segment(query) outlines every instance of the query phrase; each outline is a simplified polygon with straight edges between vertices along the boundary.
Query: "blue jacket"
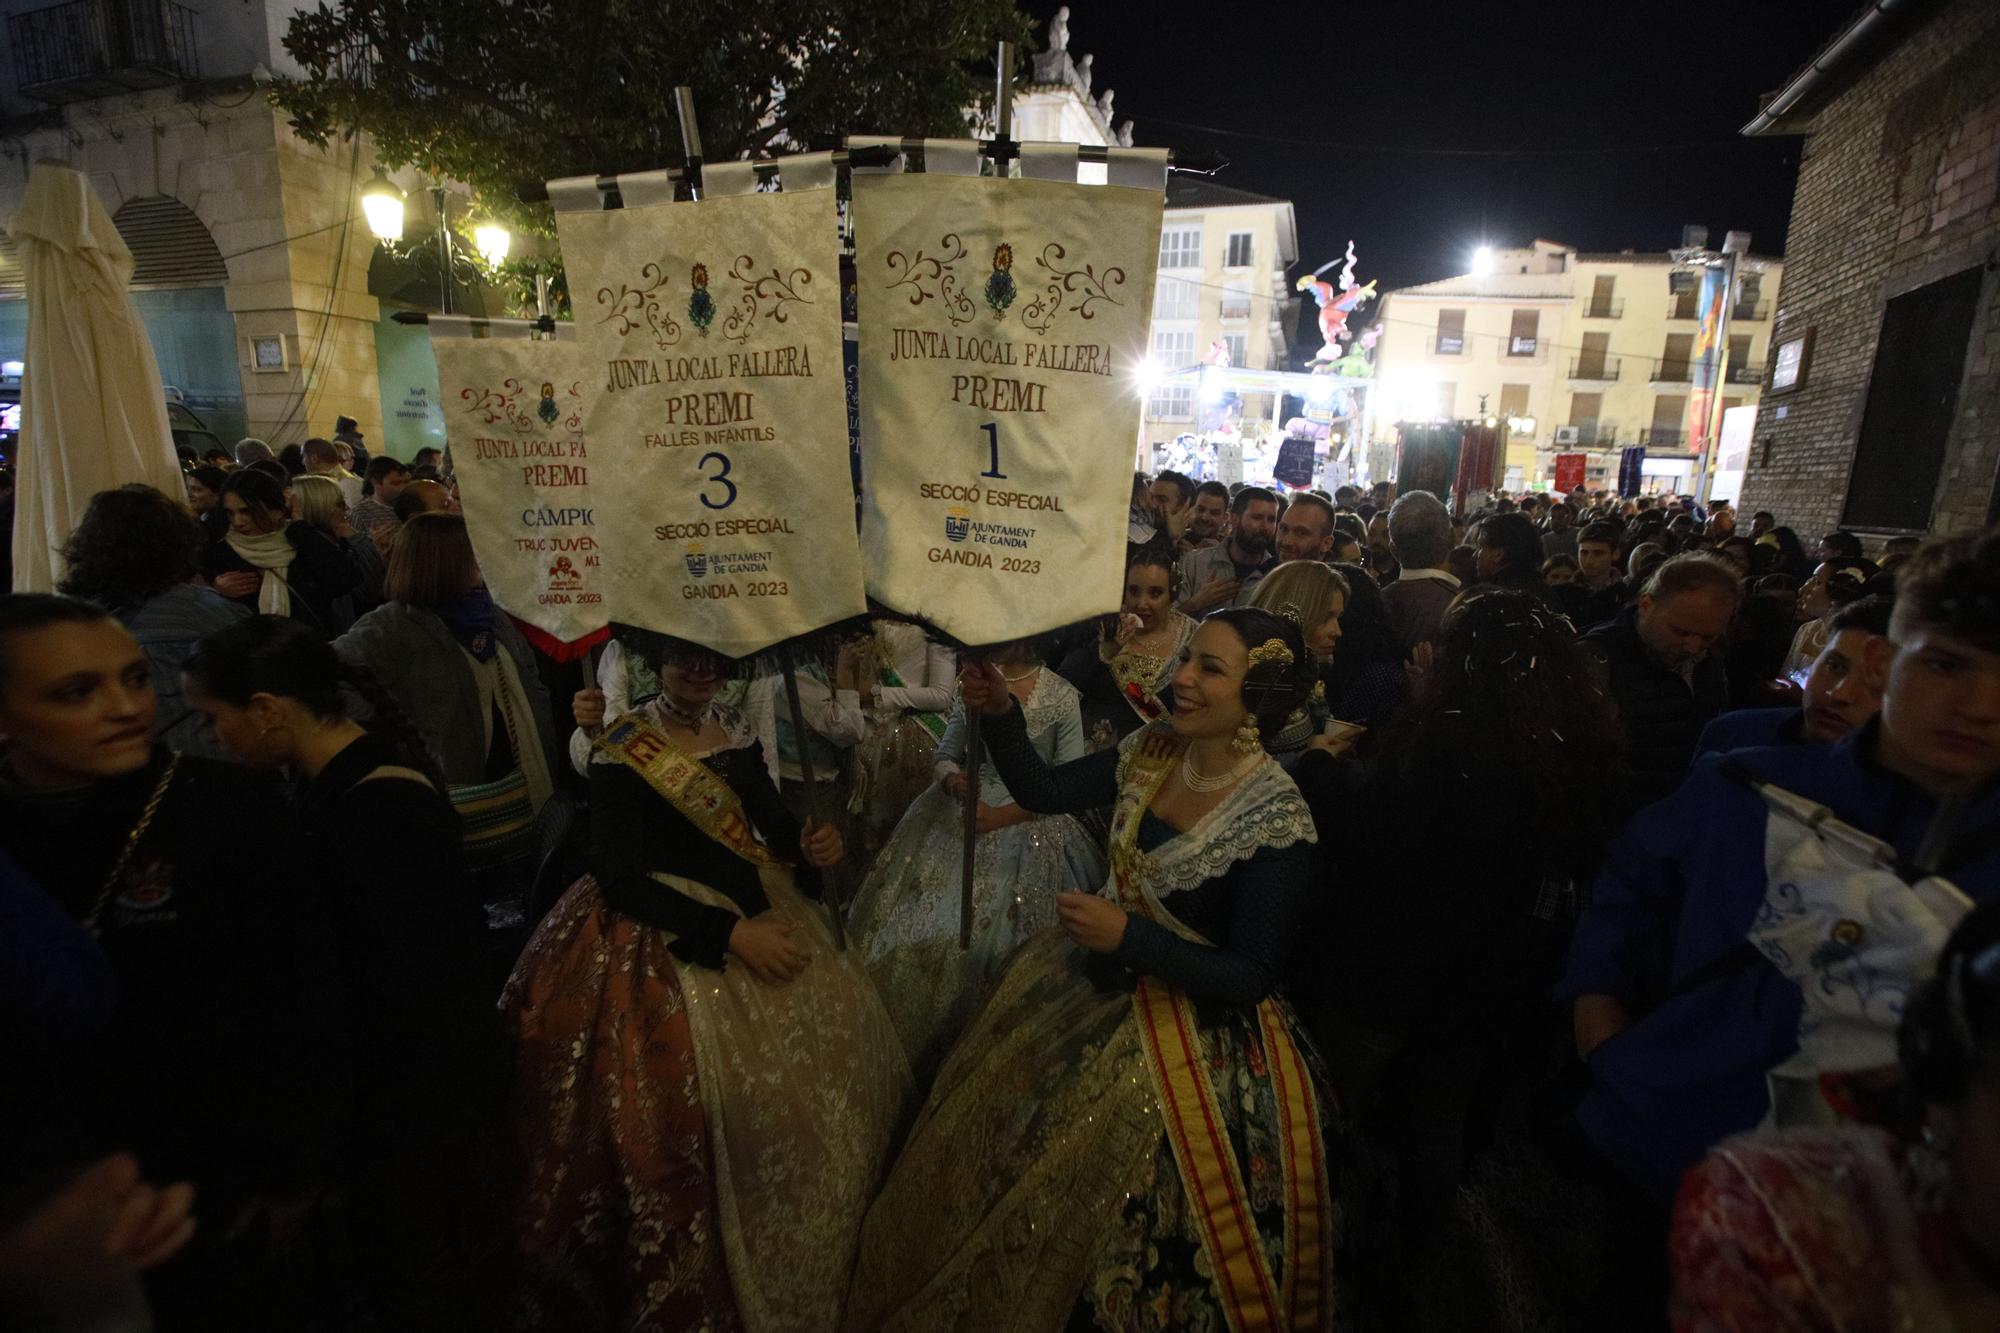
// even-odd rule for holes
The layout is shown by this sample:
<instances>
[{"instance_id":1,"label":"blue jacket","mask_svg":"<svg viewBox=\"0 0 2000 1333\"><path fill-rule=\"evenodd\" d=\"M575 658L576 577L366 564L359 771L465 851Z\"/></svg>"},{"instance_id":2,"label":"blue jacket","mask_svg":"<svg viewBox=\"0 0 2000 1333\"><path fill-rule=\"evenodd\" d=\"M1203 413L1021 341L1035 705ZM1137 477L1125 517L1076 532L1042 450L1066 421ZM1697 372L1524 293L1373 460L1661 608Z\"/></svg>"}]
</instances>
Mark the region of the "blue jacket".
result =
<instances>
[{"instance_id":1,"label":"blue jacket","mask_svg":"<svg viewBox=\"0 0 2000 1333\"><path fill-rule=\"evenodd\" d=\"M1560 997L1610 994L1640 1015L1632 1026L1598 1047L1589 1058L1591 1087L1577 1110L1580 1124L1602 1152L1663 1201L1670 1200L1684 1171L1724 1137L1754 1128L1767 1113L1766 1073L1794 1054L1801 1003L1797 987L1761 959L1688 981L1741 946L1766 893L1764 854L1767 807L1755 792L1723 775L1723 756L1702 758L1677 793L1640 811L1615 844L1575 934ZM1840 820L1894 845L1904 859L1914 861L1941 803L1873 762L1877 722L1838 743L1740 750L1727 758L1806 799L1827 805ZM1934 868L1976 899L2000 893L2000 787L1956 806L1958 825Z\"/></svg>"},{"instance_id":2,"label":"blue jacket","mask_svg":"<svg viewBox=\"0 0 2000 1333\"><path fill-rule=\"evenodd\" d=\"M1803 744L1803 713L1801 708L1792 706L1779 708L1741 709L1721 714L1708 723L1700 735L1696 749L1696 758L1747 748Z\"/></svg>"}]
</instances>

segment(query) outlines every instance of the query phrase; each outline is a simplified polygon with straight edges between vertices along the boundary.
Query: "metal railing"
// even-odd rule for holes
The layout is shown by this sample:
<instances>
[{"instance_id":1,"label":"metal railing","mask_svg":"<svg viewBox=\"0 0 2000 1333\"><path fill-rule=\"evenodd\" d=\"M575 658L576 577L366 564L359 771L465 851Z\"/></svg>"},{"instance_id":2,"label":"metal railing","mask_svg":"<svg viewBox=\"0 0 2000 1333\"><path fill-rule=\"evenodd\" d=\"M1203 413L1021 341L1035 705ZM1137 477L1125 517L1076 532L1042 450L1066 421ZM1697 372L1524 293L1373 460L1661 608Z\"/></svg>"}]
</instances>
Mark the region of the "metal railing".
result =
<instances>
[{"instance_id":1,"label":"metal railing","mask_svg":"<svg viewBox=\"0 0 2000 1333\"><path fill-rule=\"evenodd\" d=\"M1582 313L1584 318L1603 319L1614 319L1622 317L1625 303L1622 298L1606 299L1598 299L1592 298L1585 306Z\"/></svg>"},{"instance_id":2,"label":"metal railing","mask_svg":"<svg viewBox=\"0 0 2000 1333\"><path fill-rule=\"evenodd\" d=\"M1651 427L1642 432L1641 442L1648 448L1685 448L1688 433L1677 428Z\"/></svg>"},{"instance_id":3,"label":"metal railing","mask_svg":"<svg viewBox=\"0 0 2000 1333\"><path fill-rule=\"evenodd\" d=\"M1700 303L1698 299L1691 298L1676 298L1669 303L1668 318L1672 320L1695 320L1700 318Z\"/></svg>"},{"instance_id":4,"label":"metal railing","mask_svg":"<svg viewBox=\"0 0 2000 1333\"><path fill-rule=\"evenodd\" d=\"M1726 382L1736 384L1762 384L1765 368L1760 365L1731 363L1726 370Z\"/></svg>"},{"instance_id":5,"label":"metal railing","mask_svg":"<svg viewBox=\"0 0 2000 1333\"><path fill-rule=\"evenodd\" d=\"M1617 381L1620 377L1621 360L1587 356L1578 358L1570 364L1569 378L1577 380L1598 381Z\"/></svg>"},{"instance_id":6,"label":"metal railing","mask_svg":"<svg viewBox=\"0 0 2000 1333\"><path fill-rule=\"evenodd\" d=\"M1581 423L1573 427L1575 434L1573 438L1558 439L1555 448L1562 450L1585 448L1606 448L1615 446L1615 427L1607 424L1601 426L1596 423Z\"/></svg>"},{"instance_id":7,"label":"metal railing","mask_svg":"<svg viewBox=\"0 0 2000 1333\"><path fill-rule=\"evenodd\" d=\"M42 101L63 102L133 90L164 86L198 77L194 10L171 0L73 0L8 18L16 83L22 95Z\"/></svg>"},{"instance_id":8,"label":"metal railing","mask_svg":"<svg viewBox=\"0 0 2000 1333\"><path fill-rule=\"evenodd\" d=\"M1769 314L1769 305L1761 302L1739 302L1732 308L1732 319L1748 321L1763 321Z\"/></svg>"},{"instance_id":9,"label":"metal railing","mask_svg":"<svg viewBox=\"0 0 2000 1333\"><path fill-rule=\"evenodd\" d=\"M1694 364L1691 360L1663 359L1654 361L1651 366L1650 381L1656 383L1692 383Z\"/></svg>"},{"instance_id":10,"label":"metal railing","mask_svg":"<svg viewBox=\"0 0 2000 1333\"><path fill-rule=\"evenodd\" d=\"M1543 354L1542 345L1538 336L1520 336L1510 335L1503 353L1507 358L1524 359L1541 359Z\"/></svg>"}]
</instances>

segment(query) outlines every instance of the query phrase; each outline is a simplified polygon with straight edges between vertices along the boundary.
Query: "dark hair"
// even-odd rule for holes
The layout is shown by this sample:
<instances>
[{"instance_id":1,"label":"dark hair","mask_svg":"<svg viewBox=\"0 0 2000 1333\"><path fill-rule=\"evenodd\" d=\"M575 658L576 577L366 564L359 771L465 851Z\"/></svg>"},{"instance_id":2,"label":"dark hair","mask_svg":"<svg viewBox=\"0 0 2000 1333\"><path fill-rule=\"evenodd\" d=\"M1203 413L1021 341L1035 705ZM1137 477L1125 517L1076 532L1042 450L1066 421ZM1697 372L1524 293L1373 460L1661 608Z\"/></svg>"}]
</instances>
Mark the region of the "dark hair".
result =
<instances>
[{"instance_id":1,"label":"dark hair","mask_svg":"<svg viewBox=\"0 0 2000 1333\"><path fill-rule=\"evenodd\" d=\"M1483 519L1477 526L1475 537L1476 543L1499 549L1504 554L1501 575L1532 576L1537 573L1544 557L1542 542L1532 520L1520 513L1503 513Z\"/></svg>"},{"instance_id":2,"label":"dark hair","mask_svg":"<svg viewBox=\"0 0 2000 1333\"><path fill-rule=\"evenodd\" d=\"M1184 505L1190 502L1195 488L1193 480L1180 472L1172 470L1163 470L1154 479L1155 483L1165 482L1175 487L1180 497L1180 502Z\"/></svg>"},{"instance_id":3,"label":"dark hair","mask_svg":"<svg viewBox=\"0 0 2000 1333\"><path fill-rule=\"evenodd\" d=\"M1347 602L1340 620L1341 637L1325 677L1328 699L1337 702L1364 671L1383 662L1401 666L1404 655L1380 587L1373 575L1361 564L1333 562L1330 566L1344 577L1349 586Z\"/></svg>"},{"instance_id":4,"label":"dark hair","mask_svg":"<svg viewBox=\"0 0 2000 1333\"><path fill-rule=\"evenodd\" d=\"M1899 1055L1911 1091L1925 1104L1949 1104L1963 1099L1974 1086L2000 1073L2000 900L1988 899L1976 904L1951 932L1938 959L1933 978L1915 990L1905 1005L1898 1036Z\"/></svg>"},{"instance_id":5,"label":"dark hair","mask_svg":"<svg viewBox=\"0 0 2000 1333\"><path fill-rule=\"evenodd\" d=\"M358 425L357 419L344 415L337 415L334 427L335 433L354 432Z\"/></svg>"},{"instance_id":6,"label":"dark hair","mask_svg":"<svg viewBox=\"0 0 2000 1333\"><path fill-rule=\"evenodd\" d=\"M316 461L322 464L338 464L338 451L331 441L318 437L307 438L301 447L301 457L309 462Z\"/></svg>"},{"instance_id":7,"label":"dark hair","mask_svg":"<svg viewBox=\"0 0 2000 1333\"><path fill-rule=\"evenodd\" d=\"M1835 555L1843 559L1857 560L1864 557L1863 543L1858 535L1844 530L1837 530L1825 535L1821 540L1821 546L1833 548Z\"/></svg>"},{"instance_id":8,"label":"dark hair","mask_svg":"<svg viewBox=\"0 0 2000 1333\"><path fill-rule=\"evenodd\" d=\"M287 445L278 451L276 459L285 470L288 476L302 475L308 470L304 460L302 447L297 443Z\"/></svg>"},{"instance_id":9,"label":"dark hair","mask_svg":"<svg viewBox=\"0 0 2000 1333\"><path fill-rule=\"evenodd\" d=\"M66 569L58 589L66 595L93 600L113 611L134 608L194 575L197 556L207 543L207 534L186 507L150 486L135 483L95 494L62 550Z\"/></svg>"},{"instance_id":10,"label":"dark hair","mask_svg":"<svg viewBox=\"0 0 2000 1333\"><path fill-rule=\"evenodd\" d=\"M1580 566L1576 557L1562 552L1558 552L1547 557L1541 567L1541 572L1545 576L1552 570L1565 568L1572 570L1580 570Z\"/></svg>"},{"instance_id":11,"label":"dark hair","mask_svg":"<svg viewBox=\"0 0 2000 1333\"><path fill-rule=\"evenodd\" d=\"M341 687L350 686L373 710L378 728L390 730L412 761L428 776L441 795L447 790L445 781L424 740L406 714L366 667L342 659L323 636L290 617L260 615L235 623L204 638L184 664L181 671L206 694L236 707L244 707L259 693L297 700L314 717L329 721L350 717Z\"/></svg>"},{"instance_id":12,"label":"dark hair","mask_svg":"<svg viewBox=\"0 0 2000 1333\"><path fill-rule=\"evenodd\" d=\"M1901 645L1917 629L1929 628L1988 650L2000 650L2000 527L1982 533L1928 543L1899 565L1896 574L1896 602L1890 637Z\"/></svg>"},{"instance_id":13,"label":"dark hair","mask_svg":"<svg viewBox=\"0 0 2000 1333\"><path fill-rule=\"evenodd\" d=\"M242 501L245 507L282 527L288 519L288 510L284 497L282 485L261 468L253 465L230 475L225 481L222 491L224 495L235 495Z\"/></svg>"},{"instance_id":14,"label":"dark hair","mask_svg":"<svg viewBox=\"0 0 2000 1333\"><path fill-rule=\"evenodd\" d=\"M234 460L229 451L219 445L211 447L202 454L203 461L221 458L226 463L233 464Z\"/></svg>"},{"instance_id":15,"label":"dark hair","mask_svg":"<svg viewBox=\"0 0 2000 1333\"><path fill-rule=\"evenodd\" d=\"M91 602L74 597L43 593L23 593L0 594L0 684L4 684L12 671L11 641L14 636L61 624L96 624L114 619L105 609Z\"/></svg>"},{"instance_id":16,"label":"dark hair","mask_svg":"<svg viewBox=\"0 0 2000 1333\"><path fill-rule=\"evenodd\" d=\"M393 515L399 523L404 523L421 513L432 512L424 502L424 492L411 485L405 487L397 496L391 507Z\"/></svg>"},{"instance_id":17,"label":"dark hair","mask_svg":"<svg viewBox=\"0 0 2000 1333\"><path fill-rule=\"evenodd\" d=\"M1542 857L1576 856L1564 869L1578 872L1594 857L1594 849L1577 845L1597 829L1615 826L1604 775L1614 770L1617 756L1616 716L1568 622L1532 594L1509 589L1475 588L1454 602L1441 623L1436 655L1382 745L1411 789L1429 792L1462 790L1473 764L1499 781L1478 793L1478 800L1508 799L1531 827L1527 843Z\"/></svg>"},{"instance_id":18,"label":"dark hair","mask_svg":"<svg viewBox=\"0 0 2000 1333\"><path fill-rule=\"evenodd\" d=\"M398 472L408 472L408 466L400 461L386 455L378 455L371 458L365 469L363 495L371 495L377 483Z\"/></svg>"},{"instance_id":19,"label":"dark hair","mask_svg":"<svg viewBox=\"0 0 2000 1333\"><path fill-rule=\"evenodd\" d=\"M211 491L219 494L229 474L225 469L212 466L199 466L189 471L187 475Z\"/></svg>"},{"instance_id":20,"label":"dark hair","mask_svg":"<svg viewBox=\"0 0 2000 1333\"><path fill-rule=\"evenodd\" d=\"M281 491L292 484L293 474L285 470L282 464L273 459L259 459L239 469L232 476L248 472L257 472L269 478L278 484Z\"/></svg>"},{"instance_id":21,"label":"dark hair","mask_svg":"<svg viewBox=\"0 0 2000 1333\"><path fill-rule=\"evenodd\" d=\"M1233 515L1240 517L1246 513L1250 504L1259 501L1279 505L1278 497L1274 492L1266 488L1254 486L1247 486L1235 494L1231 504L1231 511Z\"/></svg>"},{"instance_id":22,"label":"dark hair","mask_svg":"<svg viewBox=\"0 0 2000 1333\"><path fill-rule=\"evenodd\" d=\"M1231 497L1228 487L1219 481L1211 480L1203 483L1196 488L1194 495L1197 499L1201 496L1206 495L1213 496L1220 499L1227 505Z\"/></svg>"},{"instance_id":23,"label":"dark hair","mask_svg":"<svg viewBox=\"0 0 2000 1333\"><path fill-rule=\"evenodd\" d=\"M713 664L722 675L742 675L752 668L756 658L735 659L700 644L634 625L611 622L612 637L630 654L654 672L674 663L699 661Z\"/></svg>"},{"instance_id":24,"label":"dark hair","mask_svg":"<svg viewBox=\"0 0 2000 1333\"><path fill-rule=\"evenodd\" d=\"M1610 545L1615 550L1619 547L1622 535L1620 527L1615 523L1603 520L1598 520L1588 524L1581 529L1578 536L1578 543L1590 542Z\"/></svg>"},{"instance_id":25,"label":"dark hair","mask_svg":"<svg viewBox=\"0 0 2000 1333\"><path fill-rule=\"evenodd\" d=\"M1359 488L1347 483L1336 488L1333 494L1336 502L1344 507L1351 502L1351 498L1358 497L1361 493ZM1344 500L1340 497L1350 497Z\"/></svg>"},{"instance_id":26,"label":"dark hair","mask_svg":"<svg viewBox=\"0 0 2000 1333\"><path fill-rule=\"evenodd\" d=\"M1232 629L1252 652L1274 638L1280 641L1290 655L1291 662L1268 661L1252 663L1242 679L1242 699L1267 738L1277 732L1310 688L1310 668L1300 627L1269 611L1253 607L1219 609L1205 618L1203 623L1223 623Z\"/></svg>"},{"instance_id":27,"label":"dark hair","mask_svg":"<svg viewBox=\"0 0 2000 1333\"><path fill-rule=\"evenodd\" d=\"M1829 619L1829 636L1852 629L1880 636L1888 636L1894 605L1892 598L1877 594L1866 597L1842 608Z\"/></svg>"},{"instance_id":28,"label":"dark hair","mask_svg":"<svg viewBox=\"0 0 2000 1333\"><path fill-rule=\"evenodd\" d=\"M1476 580L1477 554L1473 546L1460 544L1451 548L1446 557L1446 564L1450 572L1460 580L1461 585L1469 586Z\"/></svg>"},{"instance_id":29,"label":"dark hair","mask_svg":"<svg viewBox=\"0 0 2000 1333\"><path fill-rule=\"evenodd\" d=\"M1166 570L1169 598L1178 597L1178 557L1171 541L1162 534L1156 534L1152 540L1128 546L1125 567L1127 575L1134 568L1158 568Z\"/></svg>"},{"instance_id":30,"label":"dark hair","mask_svg":"<svg viewBox=\"0 0 2000 1333\"><path fill-rule=\"evenodd\" d=\"M413 456L411 462L413 471L418 467L435 465L435 460L442 456L442 451L436 447L426 446L418 449Z\"/></svg>"},{"instance_id":31,"label":"dark hair","mask_svg":"<svg viewBox=\"0 0 2000 1333\"><path fill-rule=\"evenodd\" d=\"M383 580L384 599L427 607L462 595L476 582L478 567L463 516L435 511L412 516L399 530Z\"/></svg>"},{"instance_id":32,"label":"dark hair","mask_svg":"<svg viewBox=\"0 0 2000 1333\"><path fill-rule=\"evenodd\" d=\"M1326 516L1326 534L1331 534L1338 525L1338 517L1331 503L1309 492L1303 492L1293 495L1289 512L1294 511L1301 507L1317 508Z\"/></svg>"}]
</instances>

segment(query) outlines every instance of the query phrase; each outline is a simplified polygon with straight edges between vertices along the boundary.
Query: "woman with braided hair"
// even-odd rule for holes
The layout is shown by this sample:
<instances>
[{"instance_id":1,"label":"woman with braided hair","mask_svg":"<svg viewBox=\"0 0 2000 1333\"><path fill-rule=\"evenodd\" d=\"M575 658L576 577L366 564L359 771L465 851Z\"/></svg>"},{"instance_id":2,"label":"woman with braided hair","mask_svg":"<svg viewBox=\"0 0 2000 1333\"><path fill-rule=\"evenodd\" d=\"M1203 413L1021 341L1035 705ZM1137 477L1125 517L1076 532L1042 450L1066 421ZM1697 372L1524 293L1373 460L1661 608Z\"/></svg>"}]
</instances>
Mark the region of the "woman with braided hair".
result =
<instances>
[{"instance_id":1,"label":"woman with braided hair","mask_svg":"<svg viewBox=\"0 0 2000 1333\"><path fill-rule=\"evenodd\" d=\"M146 1276L149 1295L162 1330L306 1327L324 1295L298 1279L301 1237L326 1184L348 1096L345 1021L322 893L298 886L286 869L311 862L279 791L232 764L172 751L151 739L157 705L147 656L131 633L98 606L65 597L17 593L0 599L0 848L54 905L94 936L111 970L116 1000L108 1017L83 1032L9 1034L0 1086L0 1195L118 1150L136 1154L148 1179L193 1182L197 1233L189 1248Z\"/></svg>"},{"instance_id":2,"label":"woman with braided hair","mask_svg":"<svg viewBox=\"0 0 2000 1333\"><path fill-rule=\"evenodd\" d=\"M344 663L325 640L296 621L264 615L211 635L184 666L187 697L220 742L254 769L288 772L297 782L296 806L313 866L348 865L357 831L381 853L339 878L332 917L354 1035L357 1104L341 1170L348 1182L352 1235L374 1314L384 1329L482 1329L476 1283L482 1194L504 1081L504 1045L483 961L483 919L467 891L459 820L416 730L362 667ZM342 685L355 688L392 736L364 730L346 711Z\"/></svg>"},{"instance_id":3,"label":"woman with braided hair","mask_svg":"<svg viewBox=\"0 0 2000 1333\"><path fill-rule=\"evenodd\" d=\"M865 1225L845 1325L849 1330L1136 1330L1168 1327L1326 1329L1353 1304L1333 1283L1343 1223L1335 1211L1342 1144L1330 1100L1303 1057L1295 1020L1275 992L1316 884L1311 816L1292 781L1262 747L1262 733L1282 723L1307 689L1306 650L1297 627L1262 609L1216 611L1200 625L1175 675L1173 714L1132 733L1121 746L1051 768L1036 750L1002 673L983 663L962 673L963 702L984 714L984 741L1009 788L1029 810L1060 813L1113 803L1109 883L1055 894L1059 926L1028 940L942 1067L915 1129Z\"/></svg>"}]
</instances>

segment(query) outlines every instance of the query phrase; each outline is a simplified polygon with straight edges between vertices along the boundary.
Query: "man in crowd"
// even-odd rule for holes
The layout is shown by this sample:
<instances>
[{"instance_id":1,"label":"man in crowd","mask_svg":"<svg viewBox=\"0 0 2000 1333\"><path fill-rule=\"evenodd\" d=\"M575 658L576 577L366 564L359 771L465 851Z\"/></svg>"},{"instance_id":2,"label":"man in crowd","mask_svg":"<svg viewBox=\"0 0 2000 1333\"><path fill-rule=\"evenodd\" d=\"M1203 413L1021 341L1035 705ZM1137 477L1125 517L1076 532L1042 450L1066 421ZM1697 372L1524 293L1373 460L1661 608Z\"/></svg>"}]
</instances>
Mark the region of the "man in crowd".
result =
<instances>
[{"instance_id":1,"label":"man in crowd","mask_svg":"<svg viewBox=\"0 0 2000 1333\"><path fill-rule=\"evenodd\" d=\"M1977 900L2000 890L2000 531L1933 544L1904 567L1890 624L1892 655L1879 717L1837 744L1753 749L1705 758L1672 797L1639 814L1614 848L1577 930L1561 994L1574 999L1577 1046L1590 1064L1591 1086L1577 1117L1604 1156L1664 1204L1685 1170L1724 1137L1757 1126L1769 1107L1766 1076L1795 1052L1801 1001L1798 990L1748 945L1745 936L1765 901L1768 805L1734 774L1745 771L1829 810L1836 819L1891 845L1911 872L1940 874Z\"/></svg>"},{"instance_id":2,"label":"man in crowd","mask_svg":"<svg viewBox=\"0 0 2000 1333\"><path fill-rule=\"evenodd\" d=\"M1564 609L1579 629L1586 630L1612 619L1625 604L1627 588L1619 569L1619 553L1622 534L1618 525L1607 520L1588 524L1579 534L1576 551L1579 570L1577 578L1564 589Z\"/></svg>"},{"instance_id":3,"label":"man in crowd","mask_svg":"<svg viewBox=\"0 0 2000 1333\"><path fill-rule=\"evenodd\" d=\"M443 459L442 451L435 447L427 446L418 449L410 461L410 469L413 477L435 477L441 475Z\"/></svg>"},{"instance_id":4,"label":"man in crowd","mask_svg":"<svg viewBox=\"0 0 2000 1333\"><path fill-rule=\"evenodd\" d=\"M1191 505L1195 487L1191 479L1176 471L1164 470L1152 480L1148 488L1148 497L1156 530L1166 534L1177 542L1192 519Z\"/></svg>"},{"instance_id":5,"label":"man in crowd","mask_svg":"<svg viewBox=\"0 0 2000 1333\"><path fill-rule=\"evenodd\" d=\"M1769 511L1758 511L1752 515L1752 525L1750 536L1753 541L1760 539L1776 527L1775 515Z\"/></svg>"},{"instance_id":6,"label":"man in crowd","mask_svg":"<svg viewBox=\"0 0 2000 1333\"><path fill-rule=\"evenodd\" d=\"M1218 481L1207 481L1195 490L1192 516L1178 546L1182 555L1213 546L1221 541L1228 524L1231 497L1228 488Z\"/></svg>"},{"instance_id":7,"label":"man in crowd","mask_svg":"<svg viewBox=\"0 0 2000 1333\"><path fill-rule=\"evenodd\" d=\"M331 479L339 485L351 511L362 499L362 480L341 467L336 446L330 441L316 436L305 441L302 447L302 455L308 474Z\"/></svg>"},{"instance_id":8,"label":"man in crowd","mask_svg":"<svg viewBox=\"0 0 2000 1333\"><path fill-rule=\"evenodd\" d=\"M1814 662L1805 681L1802 706L1737 710L1718 716L1703 732L1696 751L1700 756L1756 746L1833 743L1866 725L1879 709L1893 651L1888 638L1892 602L1886 597L1872 596L1843 608L1833 617L1827 644Z\"/></svg>"},{"instance_id":9,"label":"man in crowd","mask_svg":"<svg viewBox=\"0 0 2000 1333\"><path fill-rule=\"evenodd\" d=\"M275 459L275 454L265 441L251 437L245 437L237 442L234 448L234 457L237 467L246 467L255 462Z\"/></svg>"},{"instance_id":10,"label":"man in crowd","mask_svg":"<svg viewBox=\"0 0 2000 1333\"><path fill-rule=\"evenodd\" d=\"M1449 513L1441 502L1428 491L1411 491L1396 500L1388 515L1388 533L1393 554L1400 567L1399 578L1382 589L1383 600L1405 658L1421 643L1435 643L1444 611L1459 591L1460 580L1450 572L1448 561L1453 544L1453 531Z\"/></svg>"},{"instance_id":11,"label":"man in crowd","mask_svg":"<svg viewBox=\"0 0 2000 1333\"><path fill-rule=\"evenodd\" d=\"M1276 529L1276 550L1279 564L1294 560L1324 560L1331 549L1335 516L1332 503L1307 491L1294 495L1278 521Z\"/></svg>"},{"instance_id":12,"label":"man in crowd","mask_svg":"<svg viewBox=\"0 0 2000 1333\"><path fill-rule=\"evenodd\" d=\"M456 512L457 502L451 491L440 482L432 479L413 479L404 486L392 506L394 519L399 525L418 513L438 511Z\"/></svg>"},{"instance_id":13,"label":"man in crowd","mask_svg":"<svg viewBox=\"0 0 2000 1333\"><path fill-rule=\"evenodd\" d=\"M1566 502L1557 502L1550 507L1548 514L1548 529L1541 535L1545 556L1554 556L1560 554L1575 556L1579 538L1574 526L1575 510Z\"/></svg>"},{"instance_id":14,"label":"man in crowd","mask_svg":"<svg viewBox=\"0 0 2000 1333\"><path fill-rule=\"evenodd\" d=\"M1690 553L1667 559L1652 573L1637 604L1586 634L1584 643L1602 665L1606 686L1618 710L1624 738L1628 812L1670 794L1684 777L1703 727L1726 707L1729 695L1720 644L1742 599L1741 585L1731 566L1709 555Z\"/></svg>"},{"instance_id":15,"label":"man in crowd","mask_svg":"<svg viewBox=\"0 0 2000 1333\"><path fill-rule=\"evenodd\" d=\"M1337 512L1354 512L1361 495L1360 489L1352 485L1343 485L1336 488L1333 494L1333 499Z\"/></svg>"},{"instance_id":16,"label":"man in crowd","mask_svg":"<svg viewBox=\"0 0 2000 1333\"><path fill-rule=\"evenodd\" d=\"M382 524L395 522L394 503L410 480L409 469L399 461L384 454L370 460L364 478L363 499L350 509L349 520L358 531L372 532Z\"/></svg>"},{"instance_id":17,"label":"man in crowd","mask_svg":"<svg viewBox=\"0 0 2000 1333\"><path fill-rule=\"evenodd\" d=\"M1818 562L1823 563L1833 563L1845 561L1859 561L1865 558L1863 545L1859 535L1843 530L1837 530L1825 535L1821 540L1818 550Z\"/></svg>"},{"instance_id":18,"label":"man in crowd","mask_svg":"<svg viewBox=\"0 0 2000 1333\"><path fill-rule=\"evenodd\" d=\"M1228 537L1218 545L1190 553L1180 561L1180 587L1190 591L1180 604L1181 611L1197 617L1221 606L1246 605L1261 578L1277 563L1272 551L1279 509L1277 498L1269 489L1248 486L1236 494L1231 504L1232 528Z\"/></svg>"},{"instance_id":19,"label":"man in crowd","mask_svg":"<svg viewBox=\"0 0 2000 1333\"><path fill-rule=\"evenodd\" d=\"M345 444L351 449L354 460L354 470L364 473L372 460L363 436L358 429L358 422L350 416L340 415L336 419L333 441L337 444Z\"/></svg>"}]
</instances>

